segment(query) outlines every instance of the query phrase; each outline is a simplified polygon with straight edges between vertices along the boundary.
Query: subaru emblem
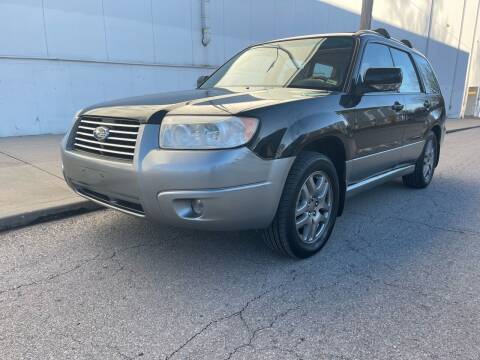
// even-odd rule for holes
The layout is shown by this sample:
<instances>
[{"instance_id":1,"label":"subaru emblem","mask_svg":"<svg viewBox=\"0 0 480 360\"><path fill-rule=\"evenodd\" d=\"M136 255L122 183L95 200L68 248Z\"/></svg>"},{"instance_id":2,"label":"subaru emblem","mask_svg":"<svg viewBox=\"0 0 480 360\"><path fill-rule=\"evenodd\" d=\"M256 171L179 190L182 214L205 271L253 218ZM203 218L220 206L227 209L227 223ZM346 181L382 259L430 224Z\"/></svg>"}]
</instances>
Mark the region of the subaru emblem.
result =
<instances>
[{"instance_id":1,"label":"subaru emblem","mask_svg":"<svg viewBox=\"0 0 480 360\"><path fill-rule=\"evenodd\" d=\"M102 126L98 126L100 127L95 128L93 132L94 137L99 141L104 141L108 138L109 134L109 128Z\"/></svg>"}]
</instances>

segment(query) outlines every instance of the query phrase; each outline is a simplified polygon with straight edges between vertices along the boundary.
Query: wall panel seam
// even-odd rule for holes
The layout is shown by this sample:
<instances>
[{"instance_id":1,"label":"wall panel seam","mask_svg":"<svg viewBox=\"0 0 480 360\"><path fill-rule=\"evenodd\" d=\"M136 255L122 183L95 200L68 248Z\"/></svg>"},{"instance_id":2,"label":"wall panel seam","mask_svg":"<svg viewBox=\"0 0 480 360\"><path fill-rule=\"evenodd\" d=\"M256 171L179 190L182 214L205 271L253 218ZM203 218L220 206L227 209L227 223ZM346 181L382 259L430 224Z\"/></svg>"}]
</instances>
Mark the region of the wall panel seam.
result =
<instances>
[{"instance_id":1,"label":"wall panel seam","mask_svg":"<svg viewBox=\"0 0 480 360\"><path fill-rule=\"evenodd\" d=\"M47 30L45 12L45 0L42 0L42 17L43 21L44 35L46 51L47 56L49 56L49 48L48 43Z\"/></svg>"},{"instance_id":2,"label":"wall panel seam","mask_svg":"<svg viewBox=\"0 0 480 360\"><path fill-rule=\"evenodd\" d=\"M126 65L139 66L156 67L179 68L185 68L208 69L215 69L219 66L211 65L183 64L154 63L140 62L127 62L123 61L103 60L79 59L57 58L40 57L30 56L22 56L4 55L0 55L0 60L10 60L45 61L64 62L87 63L99 64L114 65Z\"/></svg>"}]
</instances>

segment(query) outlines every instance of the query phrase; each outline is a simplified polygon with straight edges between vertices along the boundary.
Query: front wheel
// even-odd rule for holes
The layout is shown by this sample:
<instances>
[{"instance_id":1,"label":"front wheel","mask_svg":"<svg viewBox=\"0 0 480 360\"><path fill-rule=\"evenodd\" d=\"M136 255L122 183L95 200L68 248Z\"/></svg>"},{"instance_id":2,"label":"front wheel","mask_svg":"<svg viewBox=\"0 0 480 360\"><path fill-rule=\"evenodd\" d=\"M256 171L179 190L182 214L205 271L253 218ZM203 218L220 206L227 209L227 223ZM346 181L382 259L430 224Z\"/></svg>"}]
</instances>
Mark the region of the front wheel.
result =
<instances>
[{"instance_id":1,"label":"front wheel","mask_svg":"<svg viewBox=\"0 0 480 360\"><path fill-rule=\"evenodd\" d=\"M264 231L264 240L268 246L281 254L296 258L305 258L313 255L321 249L330 236L336 219L339 203L339 184L338 177L335 167L329 158L321 154L310 152L304 152L298 156L287 178L275 218L269 228Z\"/></svg>"},{"instance_id":2,"label":"front wheel","mask_svg":"<svg viewBox=\"0 0 480 360\"><path fill-rule=\"evenodd\" d=\"M414 173L404 176L403 177L403 183L409 187L418 188L424 188L428 186L432 180L437 162L438 153L438 149L437 138L433 132L429 132L426 137L426 141L422 153L416 163Z\"/></svg>"}]
</instances>

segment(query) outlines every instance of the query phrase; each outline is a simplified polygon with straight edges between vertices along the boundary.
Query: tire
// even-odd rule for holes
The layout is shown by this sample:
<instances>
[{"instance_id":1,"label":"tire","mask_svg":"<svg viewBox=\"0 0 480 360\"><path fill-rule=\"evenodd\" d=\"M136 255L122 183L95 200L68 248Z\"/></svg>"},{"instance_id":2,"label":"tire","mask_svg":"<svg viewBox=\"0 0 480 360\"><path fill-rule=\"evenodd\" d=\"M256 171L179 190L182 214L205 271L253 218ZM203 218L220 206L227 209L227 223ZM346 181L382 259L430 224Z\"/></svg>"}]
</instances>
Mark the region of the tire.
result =
<instances>
[{"instance_id":1,"label":"tire","mask_svg":"<svg viewBox=\"0 0 480 360\"><path fill-rule=\"evenodd\" d=\"M296 159L286 180L284 188L275 217L270 226L263 231L263 237L266 244L272 249L280 254L296 258L306 258L315 254L325 245L334 227L339 207L339 181L335 167L329 158L321 154L313 152L303 152Z\"/></svg>"},{"instance_id":2,"label":"tire","mask_svg":"<svg viewBox=\"0 0 480 360\"><path fill-rule=\"evenodd\" d=\"M431 183L434 173L438 158L438 142L434 133L430 131L427 135L425 144L422 152L415 165L415 169L412 174L406 175L402 178L404 184L409 187L416 188L425 188Z\"/></svg>"}]
</instances>

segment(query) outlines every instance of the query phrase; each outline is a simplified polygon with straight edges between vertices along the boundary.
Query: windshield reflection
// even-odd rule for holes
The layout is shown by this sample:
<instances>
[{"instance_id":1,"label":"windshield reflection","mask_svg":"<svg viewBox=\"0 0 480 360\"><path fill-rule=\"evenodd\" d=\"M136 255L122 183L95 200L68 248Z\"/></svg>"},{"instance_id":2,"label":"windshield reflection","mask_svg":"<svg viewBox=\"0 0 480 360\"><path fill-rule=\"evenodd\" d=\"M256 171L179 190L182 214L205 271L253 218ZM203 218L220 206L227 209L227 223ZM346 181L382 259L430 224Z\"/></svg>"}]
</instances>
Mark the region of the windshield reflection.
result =
<instances>
[{"instance_id":1,"label":"windshield reflection","mask_svg":"<svg viewBox=\"0 0 480 360\"><path fill-rule=\"evenodd\" d=\"M218 70L202 85L202 89L218 87L222 88L231 87L283 87L338 90L343 86L353 51L354 41L352 37L344 36L333 36L331 37L313 38L281 41L254 46L240 53L230 60Z\"/></svg>"}]
</instances>

